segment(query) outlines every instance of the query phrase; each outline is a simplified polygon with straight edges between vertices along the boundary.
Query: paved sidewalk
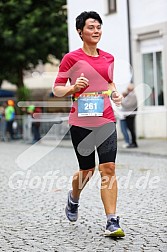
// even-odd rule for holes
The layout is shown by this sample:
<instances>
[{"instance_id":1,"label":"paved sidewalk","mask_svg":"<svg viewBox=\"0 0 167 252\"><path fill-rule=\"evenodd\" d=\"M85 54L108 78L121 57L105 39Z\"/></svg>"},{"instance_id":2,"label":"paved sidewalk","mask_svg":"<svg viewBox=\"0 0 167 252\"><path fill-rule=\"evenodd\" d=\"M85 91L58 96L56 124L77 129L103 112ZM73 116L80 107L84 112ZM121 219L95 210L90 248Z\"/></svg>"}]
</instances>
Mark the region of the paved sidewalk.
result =
<instances>
[{"instance_id":1,"label":"paved sidewalk","mask_svg":"<svg viewBox=\"0 0 167 252\"><path fill-rule=\"evenodd\" d=\"M42 144L32 146L19 141L8 142L4 143L0 142L0 174L0 252L115 252L167 252L167 240L166 231L167 225L166 204L167 186L166 188L167 166L167 154L162 150L166 149L166 141L162 140L139 140L139 149L125 149L121 147L124 142L118 141L119 151L117 158L117 176L119 189L118 196L117 212L121 219L121 225L127 235L122 239L111 239L104 236L106 218L100 197L100 176L97 170L92 178L92 182L87 185L81 196L79 211L79 218L77 222L73 224L69 222L65 216L65 208L68 190L71 189L71 179L73 174L78 168L78 164L73 150L71 147L71 141L65 140L55 149L55 141L48 141ZM28 168L23 165L37 158L40 158ZM39 157L42 152L46 156ZM16 162L19 157L21 162Z\"/></svg>"},{"instance_id":2,"label":"paved sidewalk","mask_svg":"<svg viewBox=\"0 0 167 252\"><path fill-rule=\"evenodd\" d=\"M134 148L128 149L123 147L124 142L122 140L118 140L118 152L125 153L141 154L158 156L167 158L167 139L153 139L149 138L151 139L139 139L137 140L138 144L138 148ZM72 144L70 139L68 140L62 140L59 145L61 147L72 147ZM42 144L47 145L55 146L55 141L50 139L48 140L42 141Z\"/></svg>"},{"instance_id":3,"label":"paved sidewalk","mask_svg":"<svg viewBox=\"0 0 167 252\"><path fill-rule=\"evenodd\" d=\"M129 153L138 153L157 156L167 157L167 139L138 139L137 142L139 147L137 148L133 148L129 149L125 148L122 147L124 143L123 141L118 141L118 149L120 152Z\"/></svg>"}]
</instances>

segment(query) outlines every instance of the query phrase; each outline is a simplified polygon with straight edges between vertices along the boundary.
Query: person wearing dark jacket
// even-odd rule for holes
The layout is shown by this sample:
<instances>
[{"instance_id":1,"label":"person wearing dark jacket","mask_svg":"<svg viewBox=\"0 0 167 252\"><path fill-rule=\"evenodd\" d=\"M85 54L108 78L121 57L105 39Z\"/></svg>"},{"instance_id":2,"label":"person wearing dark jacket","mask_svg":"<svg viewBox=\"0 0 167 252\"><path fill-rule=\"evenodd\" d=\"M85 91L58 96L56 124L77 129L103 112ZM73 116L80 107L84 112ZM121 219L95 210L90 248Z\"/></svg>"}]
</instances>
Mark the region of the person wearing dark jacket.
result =
<instances>
[{"instance_id":1,"label":"person wearing dark jacket","mask_svg":"<svg viewBox=\"0 0 167 252\"><path fill-rule=\"evenodd\" d=\"M33 144L37 142L41 139L40 130L40 121L32 121L32 130L33 138L33 142L32 142ZM28 114L29 114L33 117L31 118L38 119L40 118L40 114L42 111L40 107L35 107L34 105L30 105L32 106L29 106L27 110ZM34 116L35 114L35 118Z\"/></svg>"},{"instance_id":2,"label":"person wearing dark jacket","mask_svg":"<svg viewBox=\"0 0 167 252\"><path fill-rule=\"evenodd\" d=\"M135 111L137 111L137 98L134 90L134 86L133 84L129 84L127 88L127 95L126 97L122 99L122 107L125 114L125 117L128 129L131 135L131 141L127 148L137 148L138 146L136 139L136 135L135 120L136 116Z\"/></svg>"}]
</instances>

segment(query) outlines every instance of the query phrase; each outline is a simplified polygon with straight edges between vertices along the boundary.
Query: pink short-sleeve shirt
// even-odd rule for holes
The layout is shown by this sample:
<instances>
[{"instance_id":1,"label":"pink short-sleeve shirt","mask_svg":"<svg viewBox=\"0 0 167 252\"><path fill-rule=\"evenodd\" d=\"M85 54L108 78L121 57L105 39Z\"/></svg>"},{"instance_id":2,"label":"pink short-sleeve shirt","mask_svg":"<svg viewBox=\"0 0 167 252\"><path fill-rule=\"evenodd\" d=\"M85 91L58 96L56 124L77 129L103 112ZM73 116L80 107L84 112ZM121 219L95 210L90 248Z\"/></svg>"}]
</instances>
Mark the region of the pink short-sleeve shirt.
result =
<instances>
[{"instance_id":1,"label":"pink short-sleeve shirt","mask_svg":"<svg viewBox=\"0 0 167 252\"><path fill-rule=\"evenodd\" d=\"M54 87L59 86L65 86L69 79L71 85L75 84L77 78L83 73L85 77L89 80L89 86L85 91L81 90L80 93L99 92L108 90L108 83L112 83L113 79L114 57L110 54L99 49L98 48L99 53L98 57L93 57L88 55L84 53L84 52L80 47L80 49L67 53L63 58L61 62L59 67L59 71L54 84ZM78 117L78 101L74 101L70 112L69 119L69 124L82 127L98 127L110 122L115 122L115 118L111 102L108 96L104 96L104 109L103 116L94 116Z\"/></svg>"}]
</instances>

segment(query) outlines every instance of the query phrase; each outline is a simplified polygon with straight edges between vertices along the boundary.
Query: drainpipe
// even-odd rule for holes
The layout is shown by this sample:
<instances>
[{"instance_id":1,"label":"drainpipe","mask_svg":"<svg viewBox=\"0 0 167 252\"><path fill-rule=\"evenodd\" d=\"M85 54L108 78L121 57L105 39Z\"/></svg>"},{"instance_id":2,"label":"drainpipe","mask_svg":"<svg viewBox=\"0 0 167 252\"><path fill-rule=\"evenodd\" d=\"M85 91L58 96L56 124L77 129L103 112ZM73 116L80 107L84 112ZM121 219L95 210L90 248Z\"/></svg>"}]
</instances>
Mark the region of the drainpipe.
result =
<instances>
[{"instance_id":1,"label":"drainpipe","mask_svg":"<svg viewBox=\"0 0 167 252\"><path fill-rule=\"evenodd\" d=\"M132 49L131 44L131 29L130 14L130 0L127 0L127 14L128 28L128 33L129 47L129 62L132 67L132 51L131 47ZM133 76L132 77L133 79Z\"/></svg>"}]
</instances>

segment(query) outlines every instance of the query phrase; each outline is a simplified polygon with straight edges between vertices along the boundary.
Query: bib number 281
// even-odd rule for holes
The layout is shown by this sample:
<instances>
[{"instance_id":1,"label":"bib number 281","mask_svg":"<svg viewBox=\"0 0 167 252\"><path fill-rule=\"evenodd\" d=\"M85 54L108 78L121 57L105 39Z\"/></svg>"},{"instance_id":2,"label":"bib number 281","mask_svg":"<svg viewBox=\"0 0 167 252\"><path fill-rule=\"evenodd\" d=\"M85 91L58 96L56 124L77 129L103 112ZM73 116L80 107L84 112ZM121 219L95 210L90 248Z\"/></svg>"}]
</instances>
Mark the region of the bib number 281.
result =
<instances>
[{"instance_id":1,"label":"bib number 281","mask_svg":"<svg viewBox=\"0 0 167 252\"><path fill-rule=\"evenodd\" d=\"M97 110L97 103L85 103L84 106L85 106L85 110Z\"/></svg>"},{"instance_id":2,"label":"bib number 281","mask_svg":"<svg viewBox=\"0 0 167 252\"><path fill-rule=\"evenodd\" d=\"M104 107L104 98L100 96L96 97L80 97L78 100L78 115L79 117L88 116L101 116L103 115Z\"/></svg>"}]
</instances>

